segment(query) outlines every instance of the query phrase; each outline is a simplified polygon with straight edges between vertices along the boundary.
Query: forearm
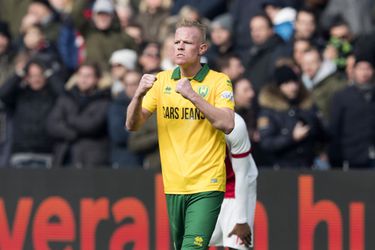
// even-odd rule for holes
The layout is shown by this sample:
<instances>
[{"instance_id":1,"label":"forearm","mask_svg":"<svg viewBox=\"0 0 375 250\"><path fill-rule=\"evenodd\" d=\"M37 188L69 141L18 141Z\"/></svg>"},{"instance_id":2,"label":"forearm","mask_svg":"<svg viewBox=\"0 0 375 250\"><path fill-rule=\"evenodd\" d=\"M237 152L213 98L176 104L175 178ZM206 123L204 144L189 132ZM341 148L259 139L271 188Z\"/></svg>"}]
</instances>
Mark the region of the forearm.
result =
<instances>
[{"instance_id":1,"label":"forearm","mask_svg":"<svg viewBox=\"0 0 375 250\"><path fill-rule=\"evenodd\" d=\"M126 124L126 126L127 130L131 131L135 131L139 129L144 122L145 120L142 114L142 104L143 96L138 95L133 97L127 109Z\"/></svg>"},{"instance_id":2,"label":"forearm","mask_svg":"<svg viewBox=\"0 0 375 250\"><path fill-rule=\"evenodd\" d=\"M235 209L238 211L235 213L236 217L236 223L241 224L248 222L248 215L247 211L248 201L249 196L251 196L254 194L249 194L247 179L248 177L248 171L250 163L248 156L243 158L232 158L232 164L235 175Z\"/></svg>"},{"instance_id":3,"label":"forearm","mask_svg":"<svg viewBox=\"0 0 375 250\"><path fill-rule=\"evenodd\" d=\"M226 134L228 134L233 130L234 126L234 111L229 109L230 108L225 109L217 108L212 105L195 92L194 92L190 98L189 99L205 116L215 128L220 130L224 132Z\"/></svg>"}]
</instances>

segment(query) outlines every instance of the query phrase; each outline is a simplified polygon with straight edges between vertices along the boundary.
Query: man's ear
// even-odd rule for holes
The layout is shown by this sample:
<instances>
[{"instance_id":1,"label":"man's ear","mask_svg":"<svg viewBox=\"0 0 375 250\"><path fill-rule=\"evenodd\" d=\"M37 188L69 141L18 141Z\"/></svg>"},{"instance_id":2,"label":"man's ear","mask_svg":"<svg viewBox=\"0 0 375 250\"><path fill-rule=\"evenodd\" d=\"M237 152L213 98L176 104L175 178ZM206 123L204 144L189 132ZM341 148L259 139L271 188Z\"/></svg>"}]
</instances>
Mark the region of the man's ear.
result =
<instances>
[{"instance_id":1,"label":"man's ear","mask_svg":"<svg viewBox=\"0 0 375 250\"><path fill-rule=\"evenodd\" d=\"M208 44L206 43L202 43L199 48L199 55L201 56L205 54L208 48Z\"/></svg>"}]
</instances>

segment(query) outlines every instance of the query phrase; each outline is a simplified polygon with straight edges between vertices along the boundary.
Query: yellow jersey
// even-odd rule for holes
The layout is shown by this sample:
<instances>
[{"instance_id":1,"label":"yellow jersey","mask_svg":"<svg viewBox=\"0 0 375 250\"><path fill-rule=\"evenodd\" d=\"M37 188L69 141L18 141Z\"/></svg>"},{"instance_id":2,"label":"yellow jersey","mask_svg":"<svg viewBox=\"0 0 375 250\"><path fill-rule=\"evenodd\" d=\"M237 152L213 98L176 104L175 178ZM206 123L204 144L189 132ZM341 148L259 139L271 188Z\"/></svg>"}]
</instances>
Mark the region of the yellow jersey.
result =
<instances>
[{"instance_id":1,"label":"yellow jersey","mask_svg":"<svg viewBox=\"0 0 375 250\"><path fill-rule=\"evenodd\" d=\"M187 194L210 191L225 191L225 182L226 178L225 171L225 136L223 132L213 127L212 125L199 110L191 102L175 92L177 82L181 77L181 72L179 67L175 68L177 69L160 72L153 86L144 97L142 103L142 107L151 112L156 112L157 116L159 146L162 166L162 171L165 193L170 194ZM193 90L197 93L209 103L218 108L227 108L234 109L233 91L231 82L226 75L212 70L205 64L197 74L190 80Z\"/></svg>"}]
</instances>

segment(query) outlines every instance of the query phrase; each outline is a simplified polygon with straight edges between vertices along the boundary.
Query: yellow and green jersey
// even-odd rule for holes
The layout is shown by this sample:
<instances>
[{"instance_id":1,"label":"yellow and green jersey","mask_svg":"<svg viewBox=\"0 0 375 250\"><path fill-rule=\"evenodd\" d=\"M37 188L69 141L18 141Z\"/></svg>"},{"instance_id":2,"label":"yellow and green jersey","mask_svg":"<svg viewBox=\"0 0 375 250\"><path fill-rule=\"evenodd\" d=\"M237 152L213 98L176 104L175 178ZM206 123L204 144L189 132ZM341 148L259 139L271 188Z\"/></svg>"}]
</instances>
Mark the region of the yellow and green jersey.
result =
<instances>
[{"instance_id":1,"label":"yellow and green jersey","mask_svg":"<svg viewBox=\"0 0 375 250\"><path fill-rule=\"evenodd\" d=\"M213 127L212 125L205 117L191 102L175 92L177 82L181 77L180 67L175 68L177 69L160 72L157 76L157 80L144 98L141 106L151 112L157 112L158 135L165 193L170 194L188 194L209 191L225 191L225 137L223 132ZM228 77L224 74L209 69L205 64L198 73L190 80L192 87L201 97L214 106L218 108L227 108L234 109L232 85Z\"/></svg>"}]
</instances>

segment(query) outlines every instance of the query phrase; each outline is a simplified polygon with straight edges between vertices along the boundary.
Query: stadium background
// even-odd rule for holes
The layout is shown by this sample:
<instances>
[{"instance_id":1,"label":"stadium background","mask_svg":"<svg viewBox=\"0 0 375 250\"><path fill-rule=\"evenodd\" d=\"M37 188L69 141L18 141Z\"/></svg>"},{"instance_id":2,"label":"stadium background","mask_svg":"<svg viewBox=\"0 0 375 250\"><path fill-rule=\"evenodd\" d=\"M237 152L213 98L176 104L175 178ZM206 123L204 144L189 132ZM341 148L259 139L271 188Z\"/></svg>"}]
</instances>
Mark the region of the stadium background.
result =
<instances>
[{"instance_id":1,"label":"stadium background","mask_svg":"<svg viewBox=\"0 0 375 250\"><path fill-rule=\"evenodd\" d=\"M81 250L107 249L112 250L132 249L139 250L147 249L171 250L166 210L160 173L132 170L25 170L3 169L0 173L0 249L7 250L35 249L40 250L48 249ZM255 249L260 250L278 249L283 250L295 249L304 250L322 249L335 250L362 250L375 248L375 240L373 236L375 221L373 194L375 190L374 173L365 171L331 172L303 171L280 171L262 170L258 180L258 199L255 223Z\"/></svg>"}]
</instances>

